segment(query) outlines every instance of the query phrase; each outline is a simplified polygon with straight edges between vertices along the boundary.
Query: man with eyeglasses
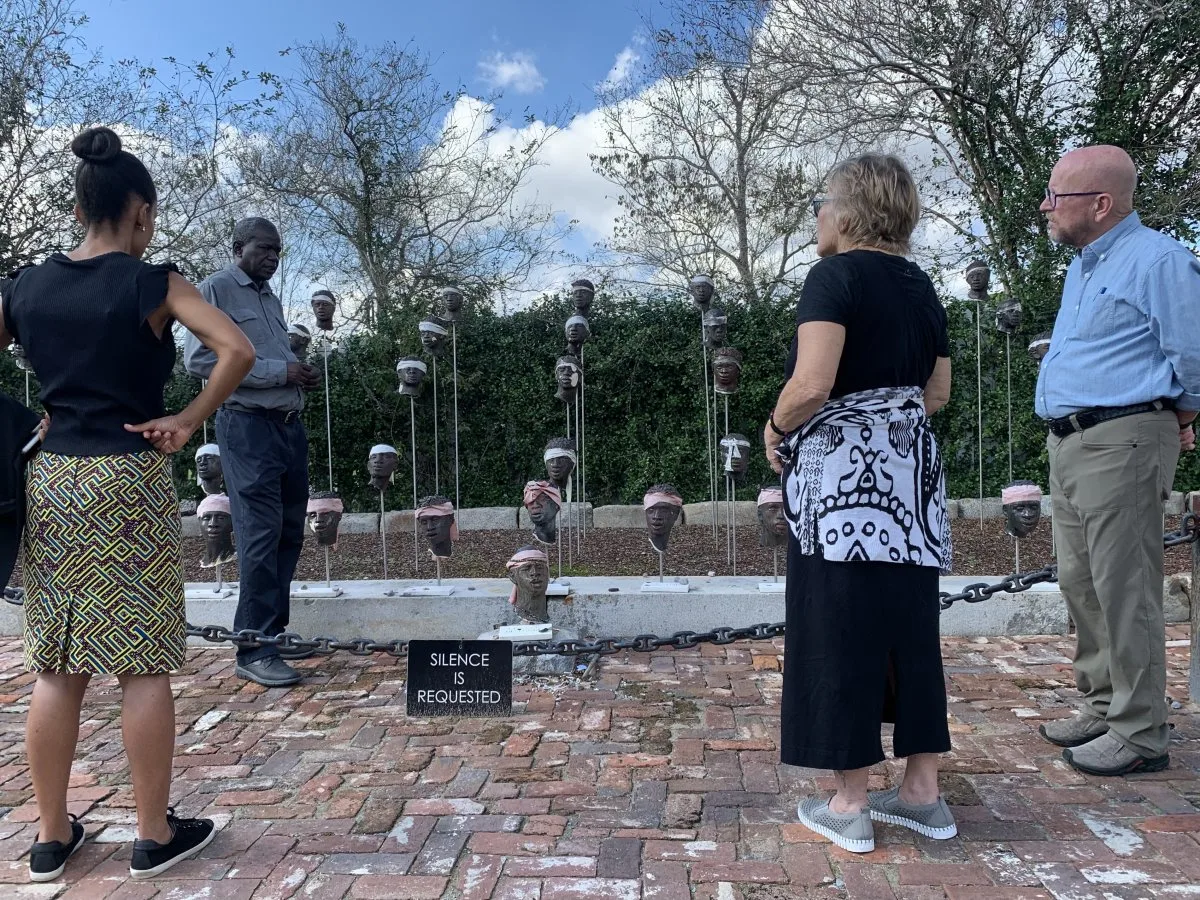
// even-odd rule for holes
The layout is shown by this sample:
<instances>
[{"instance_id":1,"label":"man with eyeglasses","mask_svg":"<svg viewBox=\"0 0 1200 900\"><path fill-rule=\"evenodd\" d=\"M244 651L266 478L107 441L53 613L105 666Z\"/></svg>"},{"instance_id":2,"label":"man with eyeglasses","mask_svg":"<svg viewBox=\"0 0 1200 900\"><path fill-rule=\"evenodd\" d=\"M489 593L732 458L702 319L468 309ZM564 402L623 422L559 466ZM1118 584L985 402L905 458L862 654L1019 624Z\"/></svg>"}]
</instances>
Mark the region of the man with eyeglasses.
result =
<instances>
[{"instance_id":1,"label":"man with eyeglasses","mask_svg":"<svg viewBox=\"0 0 1200 900\"><path fill-rule=\"evenodd\" d=\"M1200 408L1200 260L1178 241L1142 225L1132 203L1138 176L1130 156L1115 146L1089 146L1065 154L1054 167L1041 209L1051 240L1078 249L1068 269L1048 352L1041 363L1035 396L1035 411L1047 422L1054 535L1059 555L1059 584L1076 627L1075 680L1084 700L1077 715L1041 726L1040 731L1076 769L1099 776L1163 770L1169 765L1163 606L1163 514L1181 449L1194 448L1192 422Z\"/></svg>"}]
</instances>

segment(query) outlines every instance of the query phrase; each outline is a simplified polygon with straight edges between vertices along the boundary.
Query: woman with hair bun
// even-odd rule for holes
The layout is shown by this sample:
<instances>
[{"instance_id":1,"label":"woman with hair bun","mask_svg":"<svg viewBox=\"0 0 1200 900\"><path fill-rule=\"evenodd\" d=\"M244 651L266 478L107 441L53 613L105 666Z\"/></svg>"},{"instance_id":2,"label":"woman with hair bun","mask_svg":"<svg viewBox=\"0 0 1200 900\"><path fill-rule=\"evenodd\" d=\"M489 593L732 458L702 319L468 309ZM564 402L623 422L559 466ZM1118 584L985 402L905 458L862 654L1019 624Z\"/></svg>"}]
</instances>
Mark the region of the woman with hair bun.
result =
<instances>
[{"instance_id":1,"label":"woman with hair bun","mask_svg":"<svg viewBox=\"0 0 1200 900\"><path fill-rule=\"evenodd\" d=\"M141 262L154 233L158 192L148 171L109 128L92 128L74 138L76 218L87 231L79 246L23 270L5 287L0 308L0 348L19 341L41 386L40 399L50 419L40 450L28 465L25 542L25 663L37 676L27 721L26 749L41 825L29 857L30 879L40 883L57 879L86 836L83 824L67 811L67 792L84 693L93 674L116 675L122 689L122 728L134 786L138 832L129 869L133 878L150 878L200 851L214 836L213 822L176 816L169 804L175 731L170 673L183 664L186 639L180 526L170 458L238 385L255 360L252 347L240 330L170 266ZM179 321L216 352L219 360L203 390L184 410L168 415L164 407L164 390L177 354L171 326Z\"/></svg>"}]
</instances>

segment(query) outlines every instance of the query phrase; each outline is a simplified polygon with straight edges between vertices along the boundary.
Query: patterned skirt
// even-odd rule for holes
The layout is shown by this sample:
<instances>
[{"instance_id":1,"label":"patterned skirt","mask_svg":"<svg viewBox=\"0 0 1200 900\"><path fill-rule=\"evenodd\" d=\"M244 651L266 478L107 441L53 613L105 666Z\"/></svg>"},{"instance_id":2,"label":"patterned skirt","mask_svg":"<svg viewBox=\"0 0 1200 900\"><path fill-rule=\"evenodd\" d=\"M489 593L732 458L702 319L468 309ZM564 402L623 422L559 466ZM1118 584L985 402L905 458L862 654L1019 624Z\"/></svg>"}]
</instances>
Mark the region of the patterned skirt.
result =
<instances>
[{"instance_id":1,"label":"patterned skirt","mask_svg":"<svg viewBox=\"0 0 1200 900\"><path fill-rule=\"evenodd\" d=\"M40 453L30 463L27 482L28 506L25 539L24 585L26 590L24 639L26 667L32 671L77 674L160 674L179 668L184 660L186 633L180 523L169 458L155 451L97 457L77 457Z\"/></svg>"}]
</instances>

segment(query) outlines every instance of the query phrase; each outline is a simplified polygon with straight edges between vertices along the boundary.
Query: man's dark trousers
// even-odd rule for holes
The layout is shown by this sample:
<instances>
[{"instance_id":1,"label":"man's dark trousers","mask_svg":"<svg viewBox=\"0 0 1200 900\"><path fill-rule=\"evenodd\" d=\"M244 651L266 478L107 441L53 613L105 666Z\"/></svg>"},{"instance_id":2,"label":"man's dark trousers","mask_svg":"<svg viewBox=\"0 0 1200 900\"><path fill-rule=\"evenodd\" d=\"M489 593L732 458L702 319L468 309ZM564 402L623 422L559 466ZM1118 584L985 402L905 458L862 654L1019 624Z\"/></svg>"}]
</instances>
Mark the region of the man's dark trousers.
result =
<instances>
[{"instance_id":1,"label":"man's dark trousers","mask_svg":"<svg viewBox=\"0 0 1200 900\"><path fill-rule=\"evenodd\" d=\"M261 415L223 408L216 415L216 432L237 545L240 591L233 629L256 629L271 637L285 631L289 620L291 583L303 544L308 497L307 436L298 418L284 423L281 414ZM236 660L242 665L279 654L274 646L249 649L239 647Z\"/></svg>"}]
</instances>

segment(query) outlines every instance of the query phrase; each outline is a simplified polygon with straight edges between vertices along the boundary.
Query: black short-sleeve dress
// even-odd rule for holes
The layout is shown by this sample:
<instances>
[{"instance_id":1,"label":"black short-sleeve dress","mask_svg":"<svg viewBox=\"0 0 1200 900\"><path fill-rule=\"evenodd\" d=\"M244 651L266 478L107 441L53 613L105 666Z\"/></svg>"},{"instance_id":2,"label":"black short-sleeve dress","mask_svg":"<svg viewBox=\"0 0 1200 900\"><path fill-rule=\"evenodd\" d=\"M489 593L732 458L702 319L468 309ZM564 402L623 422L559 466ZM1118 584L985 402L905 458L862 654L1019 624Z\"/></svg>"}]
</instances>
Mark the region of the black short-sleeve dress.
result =
<instances>
[{"instance_id":1,"label":"black short-sleeve dress","mask_svg":"<svg viewBox=\"0 0 1200 900\"><path fill-rule=\"evenodd\" d=\"M880 729L883 721L895 722L893 748L896 756L950 750L939 636L939 568L871 561L845 562L801 553L795 536L790 534L786 594L786 632L781 724L781 759L784 763L818 769L849 770L873 765L884 758ZM823 259L812 267L803 286L796 317L797 324L822 321L843 325L846 339L830 399L877 388L925 387L938 357L948 357L947 318L930 280L917 265L901 257L871 250L854 250ZM794 339L785 372L790 377L796 365L797 346Z\"/></svg>"},{"instance_id":2,"label":"black short-sleeve dress","mask_svg":"<svg viewBox=\"0 0 1200 900\"><path fill-rule=\"evenodd\" d=\"M142 437L123 428L164 415L163 390L174 365L175 349L170 323L157 335L146 321L166 300L171 266L153 266L118 251L78 261L57 253L42 264L22 270L3 293L3 313L7 331L23 348L41 388L39 398L52 420L46 440L28 468L24 574L26 666L31 670L63 673L154 674L168 672L182 665L186 640L180 525L169 460Z\"/></svg>"}]
</instances>

